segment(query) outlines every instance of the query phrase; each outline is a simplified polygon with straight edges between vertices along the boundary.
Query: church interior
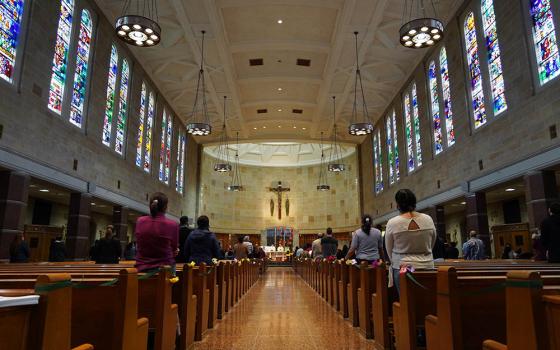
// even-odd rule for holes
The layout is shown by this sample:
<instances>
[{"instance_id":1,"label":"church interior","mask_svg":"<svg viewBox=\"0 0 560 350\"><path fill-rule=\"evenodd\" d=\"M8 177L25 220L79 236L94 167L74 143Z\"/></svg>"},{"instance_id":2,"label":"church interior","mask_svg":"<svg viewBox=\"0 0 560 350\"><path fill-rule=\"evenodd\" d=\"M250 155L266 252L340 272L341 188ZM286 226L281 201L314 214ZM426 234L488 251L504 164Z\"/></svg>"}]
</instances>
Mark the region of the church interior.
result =
<instances>
[{"instance_id":1,"label":"church interior","mask_svg":"<svg viewBox=\"0 0 560 350\"><path fill-rule=\"evenodd\" d=\"M560 70L560 0L0 0L0 350L193 349L560 350Z\"/></svg>"}]
</instances>

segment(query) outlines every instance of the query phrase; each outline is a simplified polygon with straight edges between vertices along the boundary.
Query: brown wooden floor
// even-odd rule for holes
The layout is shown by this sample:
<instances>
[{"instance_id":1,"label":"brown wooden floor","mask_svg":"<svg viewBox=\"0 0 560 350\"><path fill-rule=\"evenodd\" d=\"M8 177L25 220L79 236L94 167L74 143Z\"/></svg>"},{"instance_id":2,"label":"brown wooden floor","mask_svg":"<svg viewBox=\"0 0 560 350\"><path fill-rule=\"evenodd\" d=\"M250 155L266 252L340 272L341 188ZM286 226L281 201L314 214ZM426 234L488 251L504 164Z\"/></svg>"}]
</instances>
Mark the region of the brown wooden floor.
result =
<instances>
[{"instance_id":1,"label":"brown wooden floor","mask_svg":"<svg viewBox=\"0 0 560 350\"><path fill-rule=\"evenodd\" d=\"M352 327L350 323L342 319L335 311L295 274L291 268L276 267L268 269L267 273L260 280L246 295L234 309L229 312L223 320L219 321L215 329L209 330L203 341L195 344L194 349L200 350L237 349L243 350L260 349L288 349L292 350L307 349L373 349L372 342L366 340L358 334L358 330Z\"/></svg>"}]
</instances>

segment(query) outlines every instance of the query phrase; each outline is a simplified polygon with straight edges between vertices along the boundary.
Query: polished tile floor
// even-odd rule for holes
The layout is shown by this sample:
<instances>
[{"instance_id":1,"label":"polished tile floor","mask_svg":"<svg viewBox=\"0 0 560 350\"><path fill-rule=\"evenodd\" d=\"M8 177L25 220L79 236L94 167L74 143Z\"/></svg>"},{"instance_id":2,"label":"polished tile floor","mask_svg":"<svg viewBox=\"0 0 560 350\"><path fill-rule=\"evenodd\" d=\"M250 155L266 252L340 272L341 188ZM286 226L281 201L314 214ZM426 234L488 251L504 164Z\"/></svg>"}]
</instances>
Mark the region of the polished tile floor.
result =
<instances>
[{"instance_id":1,"label":"polished tile floor","mask_svg":"<svg viewBox=\"0 0 560 350\"><path fill-rule=\"evenodd\" d=\"M291 268L278 267L269 269L260 280L228 314L218 324L214 329L208 331L203 340L195 344L194 349L203 350L238 349L242 350L261 349L288 349L292 350L307 349L345 349L352 350L373 348L373 343L364 339L352 325L343 319L320 297L295 274Z\"/></svg>"}]
</instances>

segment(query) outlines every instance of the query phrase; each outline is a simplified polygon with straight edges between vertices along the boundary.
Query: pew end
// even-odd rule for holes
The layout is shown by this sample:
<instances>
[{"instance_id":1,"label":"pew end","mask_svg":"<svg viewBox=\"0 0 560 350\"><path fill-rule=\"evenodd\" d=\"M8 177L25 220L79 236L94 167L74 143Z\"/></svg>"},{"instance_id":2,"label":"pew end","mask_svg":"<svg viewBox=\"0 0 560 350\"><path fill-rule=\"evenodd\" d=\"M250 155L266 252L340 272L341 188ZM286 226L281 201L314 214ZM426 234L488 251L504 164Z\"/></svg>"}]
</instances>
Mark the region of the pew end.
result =
<instances>
[{"instance_id":1,"label":"pew end","mask_svg":"<svg viewBox=\"0 0 560 350\"><path fill-rule=\"evenodd\" d=\"M427 315L425 318L426 341L427 348L431 350L439 350L439 346L438 342L439 338L437 332L437 324L438 320L437 316L431 315Z\"/></svg>"},{"instance_id":2,"label":"pew end","mask_svg":"<svg viewBox=\"0 0 560 350\"><path fill-rule=\"evenodd\" d=\"M483 346L482 349L485 350L508 350L508 347L496 341L490 340L486 340L483 342Z\"/></svg>"}]
</instances>

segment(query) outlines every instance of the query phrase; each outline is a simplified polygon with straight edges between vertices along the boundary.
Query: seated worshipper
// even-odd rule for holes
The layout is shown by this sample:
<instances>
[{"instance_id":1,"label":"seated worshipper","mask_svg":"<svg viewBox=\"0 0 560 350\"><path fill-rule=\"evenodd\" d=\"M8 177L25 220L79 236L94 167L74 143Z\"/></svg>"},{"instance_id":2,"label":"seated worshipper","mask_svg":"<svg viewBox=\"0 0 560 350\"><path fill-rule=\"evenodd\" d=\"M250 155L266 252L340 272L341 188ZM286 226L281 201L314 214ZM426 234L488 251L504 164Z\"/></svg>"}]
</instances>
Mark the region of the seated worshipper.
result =
<instances>
[{"instance_id":1,"label":"seated worshipper","mask_svg":"<svg viewBox=\"0 0 560 350\"><path fill-rule=\"evenodd\" d=\"M62 240L62 236L58 236L53 240L51 242L49 252L49 262L64 262L66 254L65 245L64 241Z\"/></svg>"},{"instance_id":2,"label":"seated worshipper","mask_svg":"<svg viewBox=\"0 0 560 350\"><path fill-rule=\"evenodd\" d=\"M324 258L327 258L332 256L336 256L338 247L338 240L336 240L333 236L332 228L328 227L326 231L326 236L321 239L321 244L322 254Z\"/></svg>"},{"instance_id":3,"label":"seated worshipper","mask_svg":"<svg viewBox=\"0 0 560 350\"><path fill-rule=\"evenodd\" d=\"M180 218L179 235L179 253L176 258L176 262L183 263L187 262L186 259L184 251L184 246L187 238L192 231L189 227L188 224L188 220L189 220L187 216L183 216Z\"/></svg>"},{"instance_id":4,"label":"seated worshipper","mask_svg":"<svg viewBox=\"0 0 560 350\"><path fill-rule=\"evenodd\" d=\"M213 264L212 259L220 259L220 245L214 233L209 230L209 218L204 215L197 218L197 228L188 235L185 245L186 262L193 262L198 265L204 262L208 265Z\"/></svg>"},{"instance_id":5,"label":"seated worshipper","mask_svg":"<svg viewBox=\"0 0 560 350\"><path fill-rule=\"evenodd\" d=\"M105 233L105 237L100 239L94 249L95 251L95 260L96 264L118 264L122 253L122 248L120 242L113 234L113 225L107 225Z\"/></svg>"},{"instance_id":6,"label":"seated worshipper","mask_svg":"<svg viewBox=\"0 0 560 350\"><path fill-rule=\"evenodd\" d=\"M469 234L470 238L468 241L463 244L463 256L465 260L482 260L486 258L485 250L485 246L483 241L479 239L476 231L472 230Z\"/></svg>"},{"instance_id":7,"label":"seated worshipper","mask_svg":"<svg viewBox=\"0 0 560 350\"><path fill-rule=\"evenodd\" d=\"M372 228L372 220L369 215L365 215L362 220L362 226L360 229L356 230L353 236L350 248L345 258L350 259L355 255L357 261L360 262L365 261L369 264L380 259L383 243L383 239L380 231L376 228Z\"/></svg>"},{"instance_id":8,"label":"seated worshipper","mask_svg":"<svg viewBox=\"0 0 560 350\"><path fill-rule=\"evenodd\" d=\"M238 243L235 244L233 248L234 252L234 255L235 259L240 260L246 258L248 258L248 250L247 245L244 244L244 239L242 236L238 236Z\"/></svg>"},{"instance_id":9,"label":"seated worshipper","mask_svg":"<svg viewBox=\"0 0 560 350\"><path fill-rule=\"evenodd\" d=\"M248 255L250 258L253 254L254 248L252 243L250 240L249 236L244 236L243 240L243 244L247 247Z\"/></svg>"},{"instance_id":10,"label":"seated worshipper","mask_svg":"<svg viewBox=\"0 0 560 350\"><path fill-rule=\"evenodd\" d=\"M401 266L411 265L414 269L434 269L434 263L432 250L436 241L436 233L435 226L431 217L425 214L415 211L416 207L416 198L413 192L407 189L402 189L396 192L395 198L400 214L388 221L386 228L385 240L388 256L391 262L391 273L389 277L393 282L400 294L400 288L399 281Z\"/></svg>"},{"instance_id":11,"label":"seated worshipper","mask_svg":"<svg viewBox=\"0 0 560 350\"><path fill-rule=\"evenodd\" d=\"M312 258L322 257L321 243L321 239L324 237L323 233L319 233L317 237L319 237L312 242Z\"/></svg>"},{"instance_id":12,"label":"seated worshipper","mask_svg":"<svg viewBox=\"0 0 560 350\"><path fill-rule=\"evenodd\" d=\"M151 197L149 202L150 212L150 216L143 216L137 219L136 228L136 262L135 267L140 271L152 270L164 266L170 266L174 269L175 263L175 257L178 253L178 241L179 227L176 221L165 218L165 213L167 209L168 199L166 195L157 191Z\"/></svg>"},{"instance_id":13,"label":"seated worshipper","mask_svg":"<svg viewBox=\"0 0 560 350\"><path fill-rule=\"evenodd\" d=\"M27 263L29 259L30 255L30 251L29 246L25 240L23 233L18 233L14 238L11 244L9 249L10 257L10 263Z\"/></svg>"}]
</instances>

